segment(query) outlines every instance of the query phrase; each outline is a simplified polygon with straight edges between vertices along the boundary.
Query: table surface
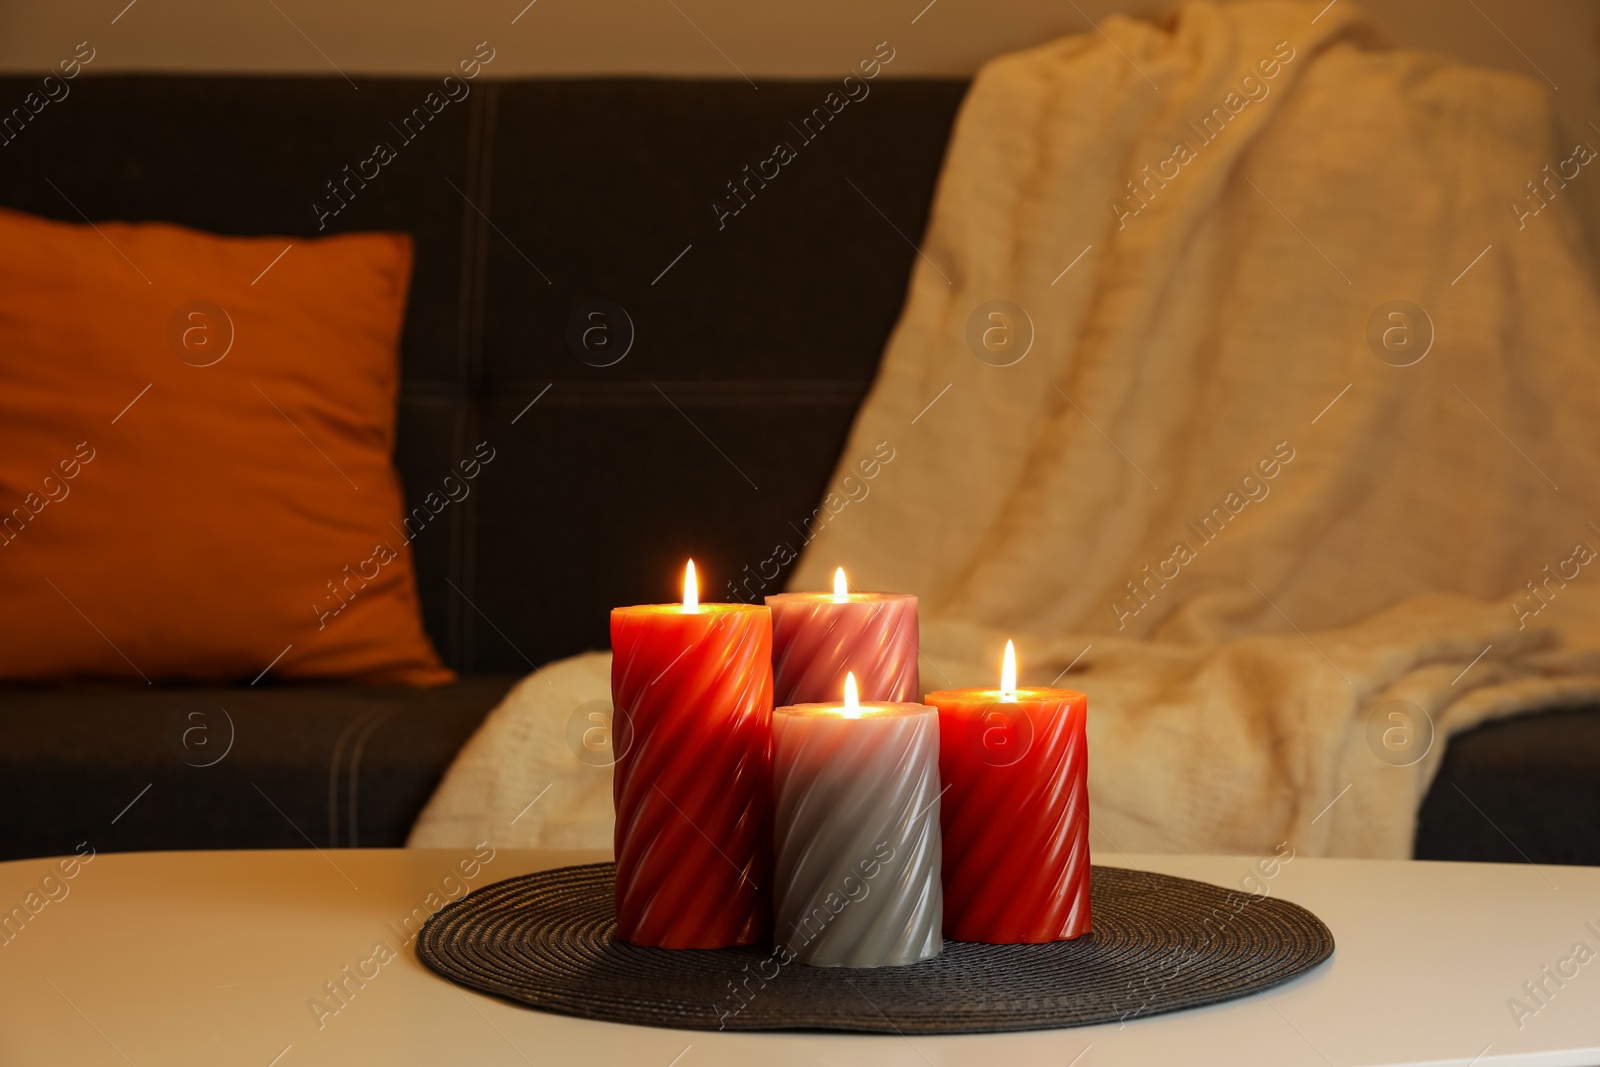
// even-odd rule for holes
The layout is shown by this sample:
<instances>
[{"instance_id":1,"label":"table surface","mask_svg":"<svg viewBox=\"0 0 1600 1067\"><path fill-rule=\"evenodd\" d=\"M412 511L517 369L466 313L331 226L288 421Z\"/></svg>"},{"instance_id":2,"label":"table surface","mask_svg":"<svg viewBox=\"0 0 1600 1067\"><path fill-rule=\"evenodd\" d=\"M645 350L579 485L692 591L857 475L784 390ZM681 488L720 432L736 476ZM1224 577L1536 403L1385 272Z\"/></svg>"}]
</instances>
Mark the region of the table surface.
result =
<instances>
[{"instance_id":1,"label":"table surface","mask_svg":"<svg viewBox=\"0 0 1600 1067\"><path fill-rule=\"evenodd\" d=\"M927 1037L692 1032L598 1023L544 1014L457 989L426 971L415 958L404 919L492 881L548 867L606 859L602 853L499 850L465 880L460 863L472 849L99 854L64 879L49 859L0 863L0 908L12 918L0 935L0 1063L99 1065L507 1064L636 1064L651 1067L818 1063L899 1067L1156 1064L1340 1067L1347 1065L1600 1065L1600 892L1600 869L1295 858L1264 880L1256 857L1117 856L1115 862L1244 889L1259 888L1310 908L1332 928L1338 945L1334 959L1289 984L1232 1003L1094 1027L1012 1034ZM334 1001L325 985L342 981L347 966L372 976ZM1543 980L1545 991L1533 1000L1523 985ZM1529 1009L1514 1015L1513 997Z\"/></svg>"}]
</instances>

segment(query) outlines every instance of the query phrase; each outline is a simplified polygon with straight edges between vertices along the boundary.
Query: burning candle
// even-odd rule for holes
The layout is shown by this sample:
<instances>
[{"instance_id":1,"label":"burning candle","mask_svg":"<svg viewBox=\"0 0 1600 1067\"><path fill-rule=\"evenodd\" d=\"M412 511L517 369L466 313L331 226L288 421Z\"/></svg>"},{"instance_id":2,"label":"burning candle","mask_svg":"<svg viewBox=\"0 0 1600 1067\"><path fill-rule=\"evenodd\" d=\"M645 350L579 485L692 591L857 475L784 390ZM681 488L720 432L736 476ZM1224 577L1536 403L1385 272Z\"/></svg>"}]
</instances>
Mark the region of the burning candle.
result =
<instances>
[{"instance_id":1,"label":"burning candle","mask_svg":"<svg viewBox=\"0 0 1600 1067\"><path fill-rule=\"evenodd\" d=\"M1061 688L1017 688L1014 646L1007 641L1000 688L931 692L925 699L940 710L940 773L946 790L942 798L945 929L951 939L1001 944L1046 942L1076 938L1090 930L1090 865L1085 694Z\"/></svg>"},{"instance_id":2,"label":"burning candle","mask_svg":"<svg viewBox=\"0 0 1600 1067\"><path fill-rule=\"evenodd\" d=\"M786 593L765 598L773 614L775 703L780 706L833 700L840 692L846 675L854 672L864 701L913 702L919 698L917 598L909 594L851 593L842 567L836 570L833 593Z\"/></svg>"},{"instance_id":3,"label":"burning candle","mask_svg":"<svg viewBox=\"0 0 1600 1067\"><path fill-rule=\"evenodd\" d=\"M938 763L939 733L937 709L913 702L860 703L853 675L846 673L843 704L812 703L778 708L773 715L773 754L776 941L798 960L817 966L869 967L908 964L937 955L942 948Z\"/></svg>"},{"instance_id":4,"label":"burning candle","mask_svg":"<svg viewBox=\"0 0 1600 1067\"><path fill-rule=\"evenodd\" d=\"M772 708L771 617L766 607L741 604L700 604L692 560L686 568L683 603L619 608L611 612L612 690L618 732L630 732L614 766L617 937L638 945L672 948L712 948L755 943L770 930L770 737Z\"/></svg>"}]
</instances>

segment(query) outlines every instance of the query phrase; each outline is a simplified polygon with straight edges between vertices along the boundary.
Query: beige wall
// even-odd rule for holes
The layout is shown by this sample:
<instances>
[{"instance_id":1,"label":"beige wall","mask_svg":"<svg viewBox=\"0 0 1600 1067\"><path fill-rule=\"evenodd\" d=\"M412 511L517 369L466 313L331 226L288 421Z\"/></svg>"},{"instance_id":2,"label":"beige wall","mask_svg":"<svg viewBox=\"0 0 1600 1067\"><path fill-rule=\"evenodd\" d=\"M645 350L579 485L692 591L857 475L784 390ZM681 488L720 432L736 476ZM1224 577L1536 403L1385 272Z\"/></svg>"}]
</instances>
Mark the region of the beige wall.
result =
<instances>
[{"instance_id":1,"label":"beige wall","mask_svg":"<svg viewBox=\"0 0 1600 1067\"><path fill-rule=\"evenodd\" d=\"M811 0L538 0L524 9L525 0L138 0L124 10L125 0L7 0L0 4L0 71L39 70L53 65L84 39L97 49L93 71L135 70L330 73L335 65L346 74L429 74L451 65L485 39L497 50L490 73L500 76L609 73L738 76L735 66L751 78L830 75L852 64L880 40L890 40L898 53L891 75L968 74L988 56L1063 34L1082 32L1108 12L1158 13L1174 6L1166 0L933 0L874 0ZM1391 0L1369 5L1392 39L1536 77L1535 62L1558 87L1566 110L1595 107L1600 6L1590 0Z\"/></svg>"},{"instance_id":2,"label":"beige wall","mask_svg":"<svg viewBox=\"0 0 1600 1067\"><path fill-rule=\"evenodd\" d=\"M1155 16L1176 6L1174 0L816 0L405 0L132 0L0 0L0 72L43 71L71 55L77 42L88 41L96 52L90 71L226 72L369 75L433 75L452 67L485 40L496 52L486 72L491 77L600 74L770 78L835 76L887 39L897 51L888 76L968 75L992 55L1089 29L1090 22L1115 11ZM1552 86L1565 144L1600 132L1600 4L1592 0L1374 0L1367 6L1391 41L1518 73ZM1600 246L1600 186L1575 197Z\"/></svg>"}]
</instances>

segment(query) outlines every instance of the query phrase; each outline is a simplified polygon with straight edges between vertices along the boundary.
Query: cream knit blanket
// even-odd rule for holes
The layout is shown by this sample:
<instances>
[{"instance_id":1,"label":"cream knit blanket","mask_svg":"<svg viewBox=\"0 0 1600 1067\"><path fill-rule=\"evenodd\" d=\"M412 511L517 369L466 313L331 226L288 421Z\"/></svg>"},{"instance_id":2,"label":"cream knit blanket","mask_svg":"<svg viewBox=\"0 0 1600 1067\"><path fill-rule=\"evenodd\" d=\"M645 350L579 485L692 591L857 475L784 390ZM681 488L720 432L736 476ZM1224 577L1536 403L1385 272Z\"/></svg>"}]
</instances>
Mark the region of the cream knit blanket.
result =
<instances>
[{"instance_id":1,"label":"cream knit blanket","mask_svg":"<svg viewBox=\"0 0 1600 1067\"><path fill-rule=\"evenodd\" d=\"M1417 811L1450 735L1495 715L1600 699L1600 529L1600 367L1589 348L1600 331L1596 279L1563 188L1600 178L1592 144L1556 145L1542 86L1425 55L1374 48L1351 5L1192 3L1162 26L1125 18L985 65L961 109L903 316L841 462L840 479L881 440L897 450L863 499L821 526L790 580L795 589L825 589L838 562L859 588L914 591L923 598L923 688L994 683L1004 637L1018 640L1025 684L1066 684L1089 693L1093 846L1114 863L1117 851L1268 852L1284 841L1306 855L1408 857ZM566 660L523 682L465 749L414 831L411 844L609 845L609 771L576 760L566 740L574 707L607 696L605 655Z\"/></svg>"}]
</instances>

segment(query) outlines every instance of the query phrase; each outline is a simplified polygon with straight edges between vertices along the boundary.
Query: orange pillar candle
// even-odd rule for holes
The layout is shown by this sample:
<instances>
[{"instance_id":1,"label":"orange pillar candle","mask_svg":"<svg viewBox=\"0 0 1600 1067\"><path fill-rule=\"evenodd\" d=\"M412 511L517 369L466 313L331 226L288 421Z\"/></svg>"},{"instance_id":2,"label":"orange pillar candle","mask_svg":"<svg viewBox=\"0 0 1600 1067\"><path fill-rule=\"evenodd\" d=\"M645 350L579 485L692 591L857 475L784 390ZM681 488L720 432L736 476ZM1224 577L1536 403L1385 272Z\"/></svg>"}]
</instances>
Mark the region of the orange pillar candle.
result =
<instances>
[{"instance_id":1,"label":"orange pillar candle","mask_svg":"<svg viewBox=\"0 0 1600 1067\"><path fill-rule=\"evenodd\" d=\"M669 948L716 948L760 942L770 931L772 647L771 615L763 605L699 604L692 561L686 569L684 603L617 608L611 613L612 691L618 737L627 737L614 766L617 937L633 944Z\"/></svg>"},{"instance_id":2,"label":"orange pillar candle","mask_svg":"<svg viewBox=\"0 0 1600 1067\"><path fill-rule=\"evenodd\" d=\"M846 674L855 674L862 700L894 703L919 701L917 597L907 594L851 593L842 567L835 572L833 593L785 593L764 598L773 614L775 701L776 706L831 702L841 692Z\"/></svg>"},{"instance_id":3,"label":"orange pillar candle","mask_svg":"<svg viewBox=\"0 0 1600 1067\"><path fill-rule=\"evenodd\" d=\"M1076 691L1051 688L1017 688L1014 649L1008 641L1000 689L968 689L932 692L924 700L939 709L943 839L944 933L949 939L999 944L1048 942L1075 938L1090 931L1090 865L1086 727L1087 697Z\"/></svg>"}]
</instances>

